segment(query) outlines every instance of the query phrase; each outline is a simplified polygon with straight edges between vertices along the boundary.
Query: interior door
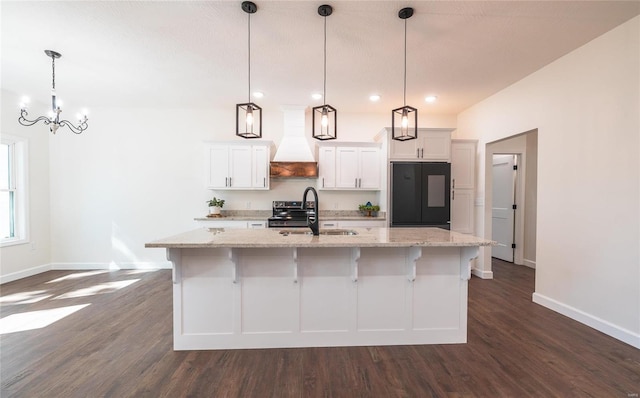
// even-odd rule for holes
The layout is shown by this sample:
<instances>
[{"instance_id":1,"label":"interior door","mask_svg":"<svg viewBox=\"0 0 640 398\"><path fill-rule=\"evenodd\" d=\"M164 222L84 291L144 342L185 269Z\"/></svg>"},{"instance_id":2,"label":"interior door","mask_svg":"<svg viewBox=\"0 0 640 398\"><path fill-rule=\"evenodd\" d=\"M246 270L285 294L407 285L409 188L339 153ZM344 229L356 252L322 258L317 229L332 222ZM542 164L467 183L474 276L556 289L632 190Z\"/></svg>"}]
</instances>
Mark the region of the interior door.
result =
<instances>
[{"instance_id":1,"label":"interior door","mask_svg":"<svg viewBox=\"0 0 640 398\"><path fill-rule=\"evenodd\" d=\"M515 184L516 177L514 168L515 162L515 155L493 155L492 183L492 240L496 241L497 245L492 248L492 256L509 262L513 262L514 256L514 250L512 246L514 242L514 224Z\"/></svg>"}]
</instances>

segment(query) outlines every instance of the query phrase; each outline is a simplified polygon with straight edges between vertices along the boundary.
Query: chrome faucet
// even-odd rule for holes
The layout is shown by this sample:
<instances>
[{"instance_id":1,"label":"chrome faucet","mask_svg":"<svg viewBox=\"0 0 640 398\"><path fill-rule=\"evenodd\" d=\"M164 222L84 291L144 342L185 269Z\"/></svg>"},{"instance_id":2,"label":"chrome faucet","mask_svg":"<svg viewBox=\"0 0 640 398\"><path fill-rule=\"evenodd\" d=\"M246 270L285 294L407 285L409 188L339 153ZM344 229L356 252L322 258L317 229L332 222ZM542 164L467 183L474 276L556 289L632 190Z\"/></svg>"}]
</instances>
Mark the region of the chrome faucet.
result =
<instances>
[{"instance_id":1,"label":"chrome faucet","mask_svg":"<svg viewBox=\"0 0 640 398\"><path fill-rule=\"evenodd\" d=\"M302 209L307 211L307 225L312 231L315 236L319 236L319 222L318 217L319 205L318 196L316 190L312 187L307 187L304 192L302 202ZM314 198L314 209L307 209L307 204L306 199L309 191L312 191Z\"/></svg>"}]
</instances>

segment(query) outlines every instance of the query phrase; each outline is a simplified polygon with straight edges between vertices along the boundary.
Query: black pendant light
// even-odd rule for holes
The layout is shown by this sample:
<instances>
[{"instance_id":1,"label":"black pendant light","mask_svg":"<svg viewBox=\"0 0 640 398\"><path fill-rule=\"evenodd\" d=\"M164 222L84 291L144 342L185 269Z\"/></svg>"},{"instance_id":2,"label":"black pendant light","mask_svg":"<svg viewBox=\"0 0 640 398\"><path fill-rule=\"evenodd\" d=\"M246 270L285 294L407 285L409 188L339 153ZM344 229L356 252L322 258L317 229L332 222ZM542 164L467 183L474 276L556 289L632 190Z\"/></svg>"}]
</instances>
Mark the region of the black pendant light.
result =
<instances>
[{"instance_id":1,"label":"black pendant light","mask_svg":"<svg viewBox=\"0 0 640 398\"><path fill-rule=\"evenodd\" d=\"M312 137L319 140L332 140L337 138L337 110L326 102L326 17L332 14L332 7L329 5L321 5L318 9L318 14L324 18L324 70L323 105L312 108Z\"/></svg>"},{"instance_id":2,"label":"black pendant light","mask_svg":"<svg viewBox=\"0 0 640 398\"><path fill-rule=\"evenodd\" d=\"M407 19L413 15L413 8L408 7L400 10L398 14L399 18L403 19L405 23L404 32L404 89L403 93L404 103L403 107L392 110L392 139L402 141L410 140L417 138L418 113L417 109L406 104L406 76L407 36Z\"/></svg>"},{"instance_id":3,"label":"black pendant light","mask_svg":"<svg viewBox=\"0 0 640 398\"><path fill-rule=\"evenodd\" d=\"M256 12L257 8L256 4L250 1L243 1L241 7L248 15L248 103L236 104L236 135L246 139L258 138L262 138L262 109L256 104L251 102L251 29L250 31L251 22L250 18L252 14Z\"/></svg>"}]
</instances>

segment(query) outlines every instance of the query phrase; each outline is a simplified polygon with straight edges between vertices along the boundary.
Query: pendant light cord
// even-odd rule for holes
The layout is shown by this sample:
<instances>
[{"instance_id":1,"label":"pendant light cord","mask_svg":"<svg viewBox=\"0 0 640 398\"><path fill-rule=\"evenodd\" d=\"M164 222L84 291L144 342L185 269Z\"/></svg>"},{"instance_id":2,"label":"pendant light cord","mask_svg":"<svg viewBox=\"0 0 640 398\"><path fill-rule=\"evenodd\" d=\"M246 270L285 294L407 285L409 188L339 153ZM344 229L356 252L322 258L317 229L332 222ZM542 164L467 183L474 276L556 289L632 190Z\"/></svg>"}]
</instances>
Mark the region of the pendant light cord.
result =
<instances>
[{"instance_id":1,"label":"pendant light cord","mask_svg":"<svg viewBox=\"0 0 640 398\"><path fill-rule=\"evenodd\" d=\"M324 84L323 89L323 100L325 105L327 104L326 95L326 40L326 21L327 19L325 15L324 18L324 73L323 80Z\"/></svg>"},{"instance_id":2,"label":"pendant light cord","mask_svg":"<svg viewBox=\"0 0 640 398\"><path fill-rule=\"evenodd\" d=\"M406 63L407 55L407 19L404 19L405 24L404 25L404 79L403 98L404 106L406 106L406 79L407 61Z\"/></svg>"},{"instance_id":3,"label":"pendant light cord","mask_svg":"<svg viewBox=\"0 0 640 398\"><path fill-rule=\"evenodd\" d=\"M251 83L251 24L250 20L251 16L251 13L248 13L248 101L250 104L251 100L251 87L250 89Z\"/></svg>"}]
</instances>

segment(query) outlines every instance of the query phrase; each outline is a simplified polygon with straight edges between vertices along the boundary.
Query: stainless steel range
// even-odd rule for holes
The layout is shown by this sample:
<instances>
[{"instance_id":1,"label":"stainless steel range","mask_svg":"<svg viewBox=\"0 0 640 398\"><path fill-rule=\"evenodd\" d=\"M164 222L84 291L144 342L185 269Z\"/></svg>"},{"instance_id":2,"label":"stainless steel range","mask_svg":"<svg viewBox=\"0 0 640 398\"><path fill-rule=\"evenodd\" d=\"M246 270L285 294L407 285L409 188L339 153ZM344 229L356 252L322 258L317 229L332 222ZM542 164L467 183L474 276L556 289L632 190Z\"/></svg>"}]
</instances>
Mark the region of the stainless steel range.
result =
<instances>
[{"instance_id":1,"label":"stainless steel range","mask_svg":"<svg viewBox=\"0 0 640 398\"><path fill-rule=\"evenodd\" d=\"M306 209L302 209L303 201L273 201L272 205L273 215L268 220L268 227L284 227L288 228L293 227L307 227L307 211L314 209L314 201L306 201Z\"/></svg>"}]
</instances>

